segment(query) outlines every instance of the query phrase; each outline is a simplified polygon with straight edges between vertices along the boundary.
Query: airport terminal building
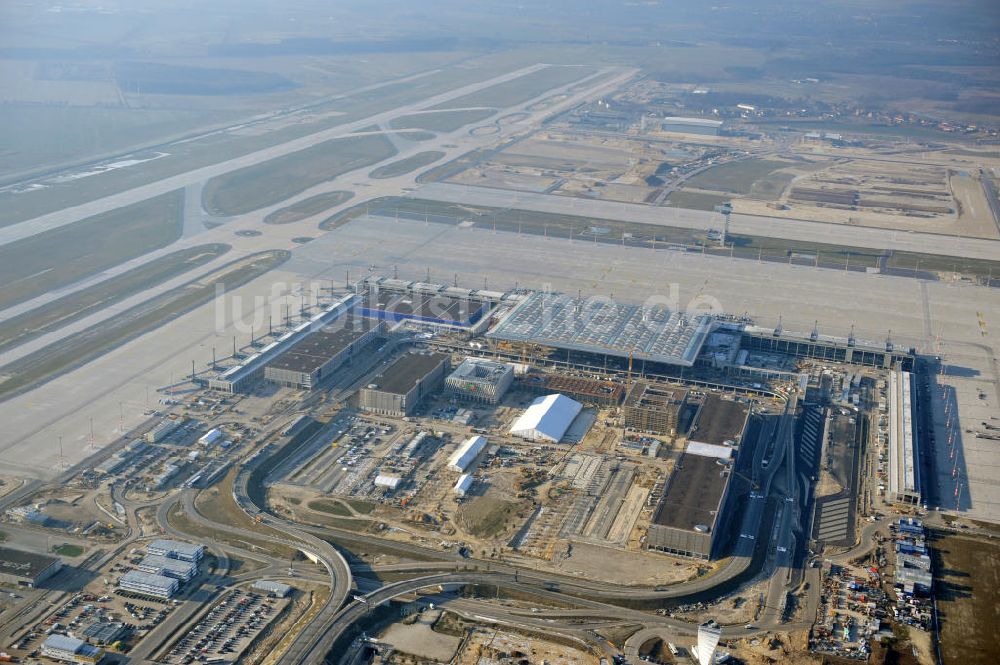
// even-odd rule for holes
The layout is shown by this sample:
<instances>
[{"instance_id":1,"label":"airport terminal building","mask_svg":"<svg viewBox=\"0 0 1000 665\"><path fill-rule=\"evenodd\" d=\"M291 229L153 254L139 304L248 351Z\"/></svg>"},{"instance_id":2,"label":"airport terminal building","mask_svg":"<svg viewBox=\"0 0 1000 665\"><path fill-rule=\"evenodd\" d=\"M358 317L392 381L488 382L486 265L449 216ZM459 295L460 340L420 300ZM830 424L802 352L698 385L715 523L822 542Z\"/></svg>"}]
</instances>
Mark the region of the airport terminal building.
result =
<instances>
[{"instance_id":1,"label":"airport terminal building","mask_svg":"<svg viewBox=\"0 0 1000 665\"><path fill-rule=\"evenodd\" d=\"M349 315L345 315L331 324L312 333L265 365L265 378L282 386L312 390L332 373L349 362L352 357L385 333L386 326L385 322Z\"/></svg>"}]
</instances>

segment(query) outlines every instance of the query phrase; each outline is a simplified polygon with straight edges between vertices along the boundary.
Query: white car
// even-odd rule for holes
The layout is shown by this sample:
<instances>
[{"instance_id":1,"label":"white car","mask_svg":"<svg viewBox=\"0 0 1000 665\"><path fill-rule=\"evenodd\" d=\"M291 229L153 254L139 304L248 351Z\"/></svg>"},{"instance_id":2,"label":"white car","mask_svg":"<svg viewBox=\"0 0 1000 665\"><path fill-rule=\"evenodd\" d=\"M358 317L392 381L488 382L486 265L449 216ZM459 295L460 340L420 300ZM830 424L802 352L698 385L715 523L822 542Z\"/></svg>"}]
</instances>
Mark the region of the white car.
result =
<instances>
[{"instance_id":1,"label":"white car","mask_svg":"<svg viewBox=\"0 0 1000 665\"><path fill-rule=\"evenodd\" d=\"M745 533L741 533L739 537L744 538L751 540L752 540L756 537L754 535Z\"/></svg>"},{"instance_id":2,"label":"white car","mask_svg":"<svg viewBox=\"0 0 1000 665\"><path fill-rule=\"evenodd\" d=\"M783 546L778 546L777 548L777 552L781 553L785 553L787 552L787 548Z\"/></svg>"}]
</instances>

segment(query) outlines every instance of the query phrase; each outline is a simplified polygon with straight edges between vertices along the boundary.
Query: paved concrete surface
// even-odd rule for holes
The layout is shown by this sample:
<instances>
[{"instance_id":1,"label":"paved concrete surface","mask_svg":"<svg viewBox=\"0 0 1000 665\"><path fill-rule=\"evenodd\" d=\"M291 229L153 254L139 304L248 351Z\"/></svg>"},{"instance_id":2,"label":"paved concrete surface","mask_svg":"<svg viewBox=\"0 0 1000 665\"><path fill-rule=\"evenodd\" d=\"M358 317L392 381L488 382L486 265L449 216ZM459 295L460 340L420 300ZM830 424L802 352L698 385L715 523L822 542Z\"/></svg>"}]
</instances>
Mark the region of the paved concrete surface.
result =
<instances>
[{"instance_id":1,"label":"paved concrete surface","mask_svg":"<svg viewBox=\"0 0 1000 665\"><path fill-rule=\"evenodd\" d=\"M513 191L449 183L431 183L421 186L414 195L422 198L473 205L517 208L546 212L705 230L722 228L722 216L712 212L570 197L551 194ZM730 232L796 240L879 249L888 249L996 260L1000 255L1000 241L891 230L798 220L733 214L731 220Z\"/></svg>"}]
</instances>

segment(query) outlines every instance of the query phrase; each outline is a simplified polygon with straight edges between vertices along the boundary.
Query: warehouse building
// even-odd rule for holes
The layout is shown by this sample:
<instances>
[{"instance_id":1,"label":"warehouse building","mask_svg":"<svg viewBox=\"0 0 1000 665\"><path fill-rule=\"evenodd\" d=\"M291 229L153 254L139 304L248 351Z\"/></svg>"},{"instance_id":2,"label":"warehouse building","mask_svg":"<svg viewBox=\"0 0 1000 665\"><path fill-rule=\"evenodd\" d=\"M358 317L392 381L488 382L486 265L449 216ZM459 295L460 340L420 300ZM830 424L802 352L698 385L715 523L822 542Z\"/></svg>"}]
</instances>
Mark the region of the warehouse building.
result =
<instances>
[{"instance_id":1,"label":"warehouse building","mask_svg":"<svg viewBox=\"0 0 1000 665\"><path fill-rule=\"evenodd\" d=\"M165 419L143 435L147 443L156 443L164 439L180 425L180 420L175 420Z\"/></svg>"},{"instance_id":2,"label":"warehouse building","mask_svg":"<svg viewBox=\"0 0 1000 665\"><path fill-rule=\"evenodd\" d=\"M385 333L385 322L360 317L346 315L321 329L313 332L269 362L265 368L264 378L283 386L311 390L332 373L347 363L359 352Z\"/></svg>"},{"instance_id":3,"label":"warehouse building","mask_svg":"<svg viewBox=\"0 0 1000 665\"><path fill-rule=\"evenodd\" d=\"M31 588L37 587L57 573L62 567L62 562L58 558L26 551L4 547L0 547L0 584Z\"/></svg>"},{"instance_id":4,"label":"warehouse building","mask_svg":"<svg viewBox=\"0 0 1000 665\"><path fill-rule=\"evenodd\" d=\"M529 441L557 443L561 440L573 421L582 409L582 404L560 394L551 394L536 399L514 423L510 429L510 434Z\"/></svg>"},{"instance_id":5,"label":"warehouse building","mask_svg":"<svg viewBox=\"0 0 1000 665\"><path fill-rule=\"evenodd\" d=\"M466 496L473 484L474 480L471 474L465 473L460 476L453 489L454 492L457 496L462 497Z\"/></svg>"},{"instance_id":6,"label":"warehouse building","mask_svg":"<svg viewBox=\"0 0 1000 665\"><path fill-rule=\"evenodd\" d=\"M722 398L718 395L709 393L704 399L695 416L688 434L689 441L713 445L740 446L750 414L750 409L748 403Z\"/></svg>"},{"instance_id":7,"label":"warehouse building","mask_svg":"<svg viewBox=\"0 0 1000 665\"><path fill-rule=\"evenodd\" d=\"M198 563L202 560L205 548L203 545L198 545L180 541L165 539L158 539L151 542L147 545L146 550L148 555L157 555L180 560Z\"/></svg>"},{"instance_id":8,"label":"warehouse building","mask_svg":"<svg viewBox=\"0 0 1000 665\"><path fill-rule=\"evenodd\" d=\"M80 639L66 635L52 634L47 637L40 648L43 656L64 662L84 664L97 664L105 657L105 651L98 647L93 646Z\"/></svg>"},{"instance_id":9,"label":"warehouse building","mask_svg":"<svg viewBox=\"0 0 1000 665\"><path fill-rule=\"evenodd\" d=\"M624 424L626 428L642 432L670 435L676 434L680 415L688 397L688 391L685 387L654 384L643 381L636 381L629 392L623 407Z\"/></svg>"},{"instance_id":10,"label":"warehouse building","mask_svg":"<svg viewBox=\"0 0 1000 665\"><path fill-rule=\"evenodd\" d=\"M385 490L387 492L393 492L398 488L402 481L401 477L388 475L378 474L375 479L374 482L375 487Z\"/></svg>"},{"instance_id":11,"label":"warehouse building","mask_svg":"<svg viewBox=\"0 0 1000 665\"><path fill-rule=\"evenodd\" d=\"M440 389L449 365L449 355L435 353L410 353L400 357L374 378L373 382L359 392L359 407L363 410L383 415L400 417L412 415L423 398Z\"/></svg>"},{"instance_id":12,"label":"warehouse building","mask_svg":"<svg viewBox=\"0 0 1000 665\"><path fill-rule=\"evenodd\" d=\"M193 562L152 554L144 557L140 563L136 565L136 569L141 571L171 577L186 583L198 574L198 565Z\"/></svg>"},{"instance_id":13,"label":"warehouse building","mask_svg":"<svg viewBox=\"0 0 1000 665\"><path fill-rule=\"evenodd\" d=\"M512 365L505 363L484 359L469 357L462 361L456 369L446 378L446 388L450 394L474 401L490 404L497 404L513 383L514 369Z\"/></svg>"},{"instance_id":14,"label":"warehouse building","mask_svg":"<svg viewBox=\"0 0 1000 665\"><path fill-rule=\"evenodd\" d=\"M144 572L140 570L130 570L119 579L119 588L125 591L165 599L171 598L179 588L179 581L175 578L153 573Z\"/></svg>"},{"instance_id":15,"label":"warehouse building","mask_svg":"<svg viewBox=\"0 0 1000 665\"><path fill-rule=\"evenodd\" d=\"M487 441L485 437L477 435L470 438L463 442L455 452L449 457L448 468L453 471L464 473L480 453L486 447Z\"/></svg>"},{"instance_id":16,"label":"warehouse building","mask_svg":"<svg viewBox=\"0 0 1000 665\"><path fill-rule=\"evenodd\" d=\"M725 523L725 507L731 474L733 449L727 446L691 443L678 460L667 483L647 534L647 548L676 555L706 560L713 558L717 541L716 537Z\"/></svg>"},{"instance_id":17,"label":"warehouse building","mask_svg":"<svg viewBox=\"0 0 1000 665\"><path fill-rule=\"evenodd\" d=\"M889 456L888 501L911 505L921 505L921 478L919 464L919 442L916 430L916 392L912 375L908 372L897 370L890 372L888 385L889 409Z\"/></svg>"},{"instance_id":18,"label":"warehouse building","mask_svg":"<svg viewBox=\"0 0 1000 665\"><path fill-rule=\"evenodd\" d=\"M625 394L624 387L620 384L610 381L552 374L546 374L537 381L528 382L528 386L546 394L557 393L565 395L583 403L601 406L616 406L620 404Z\"/></svg>"}]
</instances>

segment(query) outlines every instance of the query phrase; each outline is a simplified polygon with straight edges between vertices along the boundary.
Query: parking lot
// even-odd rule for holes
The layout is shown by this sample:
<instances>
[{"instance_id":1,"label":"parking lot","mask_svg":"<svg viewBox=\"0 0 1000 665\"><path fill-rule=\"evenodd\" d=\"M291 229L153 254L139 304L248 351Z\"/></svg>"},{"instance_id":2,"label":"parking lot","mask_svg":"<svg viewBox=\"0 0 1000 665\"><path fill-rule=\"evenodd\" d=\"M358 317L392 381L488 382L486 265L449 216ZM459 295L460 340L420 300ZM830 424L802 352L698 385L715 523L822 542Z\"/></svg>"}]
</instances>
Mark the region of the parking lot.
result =
<instances>
[{"instance_id":1,"label":"parking lot","mask_svg":"<svg viewBox=\"0 0 1000 665\"><path fill-rule=\"evenodd\" d=\"M260 593L234 589L228 593L196 624L173 645L165 658L167 664L185 664L197 662L236 662L261 632L281 611L289 600L272 598Z\"/></svg>"}]
</instances>

